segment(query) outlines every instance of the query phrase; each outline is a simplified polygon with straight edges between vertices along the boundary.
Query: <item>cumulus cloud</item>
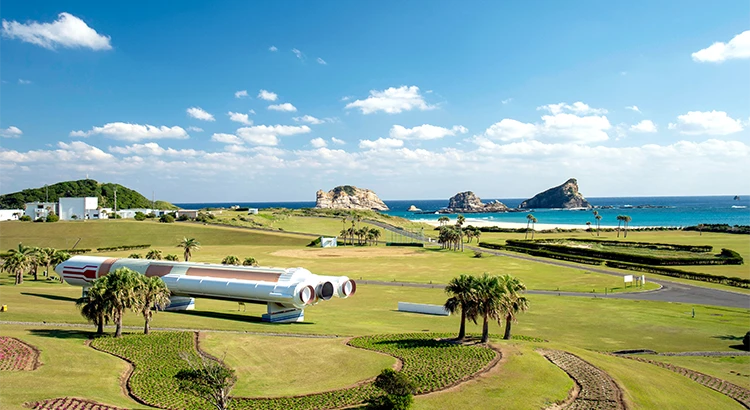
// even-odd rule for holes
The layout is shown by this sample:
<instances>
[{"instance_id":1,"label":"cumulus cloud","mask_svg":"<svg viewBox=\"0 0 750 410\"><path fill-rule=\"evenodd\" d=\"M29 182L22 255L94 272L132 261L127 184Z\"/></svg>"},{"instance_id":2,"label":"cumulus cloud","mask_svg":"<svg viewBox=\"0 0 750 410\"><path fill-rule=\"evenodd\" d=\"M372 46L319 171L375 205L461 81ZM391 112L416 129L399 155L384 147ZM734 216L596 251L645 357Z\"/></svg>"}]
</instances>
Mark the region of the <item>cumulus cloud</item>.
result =
<instances>
[{"instance_id":1,"label":"cumulus cloud","mask_svg":"<svg viewBox=\"0 0 750 410\"><path fill-rule=\"evenodd\" d=\"M297 122L301 122L308 123L313 125L317 125L322 124L326 122L331 122L331 119L325 118L327 119L319 119L313 116L307 115L305 115L301 117L293 117L293 120Z\"/></svg>"},{"instance_id":2,"label":"cumulus cloud","mask_svg":"<svg viewBox=\"0 0 750 410\"><path fill-rule=\"evenodd\" d=\"M276 101L278 97L277 94L263 89L261 89L257 97L264 100L269 101Z\"/></svg>"},{"instance_id":3,"label":"cumulus cloud","mask_svg":"<svg viewBox=\"0 0 750 410\"><path fill-rule=\"evenodd\" d=\"M269 110L285 112L296 112L297 108L290 103L281 103L283 104L269 105L268 108Z\"/></svg>"},{"instance_id":4,"label":"cumulus cloud","mask_svg":"<svg viewBox=\"0 0 750 410\"><path fill-rule=\"evenodd\" d=\"M327 65L327 62L321 58L319 56L316 60L318 64L325 65Z\"/></svg>"},{"instance_id":5,"label":"cumulus cloud","mask_svg":"<svg viewBox=\"0 0 750 410\"><path fill-rule=\"evenodd\" d=\"M601 109L593 108L586 104L579 101L572 104L562 103L544 105L537 108L537 110L544 110L548 111L552 114L555 115L563 113L570 113L579 115L592 114L607 114L607 109Z\"/></svg>"},{"instance_id":6,"label":"cumulus cloud","mask_svg":"<svg viewBox=\"0 0 750 410\"><path fill-rule=\"evenodd\" d=\"M236 136L237 135L222 133L214 133L211 137L211 141L223 143L228 144L243 144L243 140Z\"/></svg>"},{"instance_id":7,"label":"cumulus cloud","mask_svg":"<svg viewBox=\"0 0 750 410\"><path fill-rule=\"evenodd\" d=\"M234 92L235 98L246 98L249 96L247 90L241 90L239 91Z\"/></svg>"},{"instance_id":8,"label":"cumulus cloud","mask_svg":"<svg viewBox=\"0 0 750 410\"><path fill-rule=\"evenodd\" d=\"M9 38L14 38L49 49L54 49L58 47L69 48L87 48L98 51L111 49L110 37L98 33L79 18L68 13L64 12L58 15L58 19L50 23L41 23L33 21L26 23L20 23L16 21L2 21L3 35Z\"/></svg>"},{"instance_id":9,"label":"cumulus cloud","mask_svg":"<svg viewBox=\"0 0 750 410\"><path fill-rule=\"evenodd\" d=\"M131 154L143 156L158 156L167 155L169 156L192 157L203 154L204 152L191 149L184 149L178 150L171 148L162 148L159 144L152 142L148 143L142 144L135 144L127 146L111 146L107 149L112 153L123 154Z\"/></svg>"},{"instance_id":10,"label":"cumulus cloud","mask_svg":"<svg viewBox=\"0 0 750 410\"><path fill-rule=\"evenodd\" d=\"M272 45L272 46L269 47L269 51L274 52L278 51L278 48Z\"/></svg>"},{"instance_id":11,"label":"cumulus cloud","mask_svg":"<svg viewBox=\"0 0 750 410\"><path fill-rule=\"evenodd\" d=\"M394 125L390 131L390 137L393 138L405 140L428 140L439 139L448 136L454 136L458 134L464 134L468 132L466 128L460 125L453 126L452 128L445 128L428 124L423 124L423 125L410 128L406 128L400 125Z\"/></svg>"},{"instance_id":12,"label":"cumulus cloud","mask_svg":"<svg viewBox=\"0 0 750 410\"><path fill-rule=\"evenodd\" d=\"M199 107L192 107L185 110L190 117L205 121L215 121L214 116L206 111Z\"/></svg>"},{"instance_id":13,"label":"cumulus cloud","mask_svg":"<svg viewBox=\"0 0 750 410\"><path fill-rule=\"evenodd\" d=\"M504 119L490 126L480 137L490 140L506 141L536 139L565 140L586 143L599 142L609 139L607 131L613 128L606 116L591 115L587 116L581 116L569 113L561 113L555 107L548 110L558 113L551 115L542 115L542 123L526 123L513 119Z\"/></svg>"},{"instance_id":14,"label":"cumulus cloud","mask_svg":"<svg viewBox=\"0 0 750 410\"><path fill-rule=\"evenodd\" d=\"M638 113L642 113L638 107L634 105L632 106L627 106L624 108Z\"/></svg>"},{"instance_id":15,"label":"cumulus cloud","mask_svg":"<svg viewBox=\"0 0 750 410\"><path fill-rule=\"evenodd\" d=\"M692 53L692 59L697 62L706 62L719 63L729 59L745 59L750 58L750 29L737 35L727 43L721 42L716 42L708 47Z\"/></svg>"},{"instance_id":16,"label":"cumulus cloud","mask_svg":"<svg viewBox=\"0 0 750 410\"><path fill-rule=\"evenodd\" d=\"M318 137L311 140L310 139L310 144L315 148L319 148L326 147L327 145L326 141L322 138Z\"/></svg>"},{"instance_id":17,"label":"cumulus cloud","mask_svg":"<svg viewBox=\"0 0 750 410\"><path fill-rule=\"evenodd\" d=\"M369 97L363 100L357 100L347 104L344 108L348 109L355 108L360 110L364 114L369 114L381 111L391 114L400 113L404 111L409 111L413 109L424 110L434 109L436 107L426 103L417 86L402 86L397 88L391 87L383 91L371 90Z\"/></svg>"},{"instance_id":18,"label":"cumulus cloud","mask_svg":"<svg viewBox=\"0 0 750 410\"><path fill-rule=\"evenodd\" d=\"M372 150L377 150L395 148L403 147L404 143L403 140L390 138L379 138L376 140L360 140L359 146L361 149Z\"/></svg>"},{"instance_id":19,"label":"cumulus cloud","mask_svg":"<svg viewBox=\"0 0 750 410\"><path fill-rule=\"evenodd\" d=\"M504 105L506 105L513 101L513 98L508 98L503 100L500 102Z\"/></svg>"},{"instance_id":20,"label":"cumulus cloud","mask_svg":"<svg viewBox=\"0 0 750 410\"><path fill-rule=\"evenodd\" d=\"M229 116L230 120L236 122L241 123L247 125L252 125L254 121L250 120L249 121L249 116L250 115L241 113L233 112L231 112L231 111L226 114Z\"/></svg>"},{"instance_id":21,"label":"cumulus cloud","mask_svg":"<svg viewBox=\"0 0 750 410\"><path fill-rule=\"evenodd\" d=\"M0 129L0 136L1 136L5 138L16 138L20 137L23 133L22 130L15 126L9 126L8 128L4 129Z\"/></svg>"},{"instance_id":22,"label":"cumulus cloud","mask_svg":"<svg viewBox=\"0 0 750 410\"><path fill-rule=\"evenodd\" d=\"M203 132L204 130L202 128L193 126L188 126L187 129L188 131L197 132Z\"/></svg>"},{"instance_id":23,"label":"cumulus cloud","mask_svg":"<svg viewBox=\"0 0 750 410\"><path fill-rule=\"evenodd\" d=\"M676 130L680 133L686 135L729 135L743 130L742 122L738 119L734 119L728 116L726 112L716 110L709 112L691 111L686 114L678 115L676 123L669 123L668 129Z\"/></svg>"},{"instance_id":24,"label":"cumulus cloud","mask_svg":"<svg viewBox=\"0 0 750 410\"><path fill-rule=\"evenodd\" d=\"M512 119L504 119L492 125L484 132L484 136L488 138L504 141L508 141L520 139L533 138L537 132L537 126L534 124L525 123Z\"/></svg>"},{"instance_id":25,"label":"cumulus cloud","mask_svg":"<svg viewBox=\"0 0 750 410\"><path fill-rule=\"evenodd\" d=\"M657 132L657 128L655 124L650 120L643 120L638 123L630 127L629 130L634 132L643 133L653 133Z\"/></svg>"},{"instance_id":26,"label":"cumulus cloud","mask_svg":"<svg viewBox=\"0 0 750 410\"><path fill-rule=\"evenodd\" d=\"M185 130L178 126L169 127L165 126L155 126L118 122L106 124L100 127L94 127L90 130L86 131L71 131L70 137L87 137L95 135L101 135L108 138L127 141L138 141L146 139L162 139L166 138L179 139L185 139L190 137Z\"/></svg>"},{"instance_id":27,"label":"cumulus cloud","mask_svg":"<svg viewBox=\"0 0 750 410\"><path fill-rule=\"evenodd\" d=\"M332 143L339 145L345 145L346 143L345 141L337 138L336 137L332 137L331 140Z\"/></svg>"},{"instance_id":28,"label":"cumulus cloud","mask_svg":"<svg viewBox=\"0 0 750 410\"><path fill-rule=\"evenodd\" d=\"M259 126L244 127L237 130L237 135L244 140L250 143L257 145L276 146L279 142L279 136L289 136L308 133L312 131L307 125L299 126L275 125L271 126L263 125L257 125Z\"/></svg>"}]
</instances>

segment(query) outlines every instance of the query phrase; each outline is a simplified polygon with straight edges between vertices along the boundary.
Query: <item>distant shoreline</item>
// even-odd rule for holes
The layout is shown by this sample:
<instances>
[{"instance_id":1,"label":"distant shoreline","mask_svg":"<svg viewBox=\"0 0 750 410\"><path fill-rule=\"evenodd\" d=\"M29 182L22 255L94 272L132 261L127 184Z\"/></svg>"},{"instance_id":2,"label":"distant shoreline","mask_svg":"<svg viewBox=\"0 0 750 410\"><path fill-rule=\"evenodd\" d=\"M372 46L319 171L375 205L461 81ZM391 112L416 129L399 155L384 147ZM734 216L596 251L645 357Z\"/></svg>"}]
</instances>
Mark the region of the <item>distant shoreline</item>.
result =
<instances>
[{"instance_id":1,"label":"distant shoreline","mask_svg":"<svg viewBox=\"0 0 750 410\"><path fill-rule=\"evenodd\" d=\"M496 227L506 229L526 229L526 223L510 222L495 222L466 218L465 226L470 225L481 228L484 227ZM566 229L579 229L584 230L590 228L586 225L564 224L556 224L536 223L533 230L541 231L539 230ZM417 222L425 223L435 227L441 226L437 220L421 220ZM456 220L455 218L451 218L449 224L455 224ZM601 228L616 228L616 226L601 226ZM596 228L593 225L592 228Z\"/></svg>"}]
</instances>

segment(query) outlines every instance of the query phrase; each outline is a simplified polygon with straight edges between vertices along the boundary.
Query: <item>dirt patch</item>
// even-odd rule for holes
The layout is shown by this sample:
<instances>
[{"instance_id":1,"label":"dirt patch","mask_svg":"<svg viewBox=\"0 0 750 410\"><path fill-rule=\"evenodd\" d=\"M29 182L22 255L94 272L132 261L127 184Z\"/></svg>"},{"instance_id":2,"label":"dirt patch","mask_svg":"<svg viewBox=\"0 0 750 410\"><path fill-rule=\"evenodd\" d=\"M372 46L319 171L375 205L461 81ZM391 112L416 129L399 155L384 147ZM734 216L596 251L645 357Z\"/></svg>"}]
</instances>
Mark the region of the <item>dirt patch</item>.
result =
<instances>
[{"instance_id":1,"label":"dirt patch","mask_svg":"<svg viewBox=\"0 0 750 410\"><path fill-rule=\"evenodd\" d=\"M307 259L330 258L355 258L359 259L364 258L391 257L423 257L427 255L419 250L394 247L393 248L385 247L369 247L368 246L353 248L320 248L298 249L286 249L273 252L270 254L274 256Z\"/></svg>"}]
</instances>

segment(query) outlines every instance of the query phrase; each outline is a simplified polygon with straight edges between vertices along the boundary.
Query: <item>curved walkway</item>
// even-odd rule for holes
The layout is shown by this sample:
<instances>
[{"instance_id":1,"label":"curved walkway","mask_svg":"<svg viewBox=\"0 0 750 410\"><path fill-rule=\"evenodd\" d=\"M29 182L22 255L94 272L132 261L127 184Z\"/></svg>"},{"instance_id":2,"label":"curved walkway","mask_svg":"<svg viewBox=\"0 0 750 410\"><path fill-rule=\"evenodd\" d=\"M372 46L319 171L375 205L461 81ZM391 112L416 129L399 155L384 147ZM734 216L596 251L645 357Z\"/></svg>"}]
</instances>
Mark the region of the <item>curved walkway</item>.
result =
<instances>
[{"instance_id":1,"label":"curved walkway","mask_svg":"<svg viewBox=\"0 0 750 410\"><path fill-rule=\"evenodd\" d=\"M715 289L659 279L650 276L649 281L662 286L659 290L608 295L592 293L544 291L526 291L530 294L544 294L564 296L591 297L684 303L750 309L750 294ZM467 250L483 252L489 254L556 266L621 277L622 273L615 272L584 265L576 264L555 260L536 258L531 256L481 248L469 245L463 247ZM374 221L366 221L384 229L401 234L429 244L425 237L397 229L387 224ZM381 285L425 287L444 287L444 285L434 284L423 284L395 282L359 281L357 282Z\"/></svg>"}]
</instances>

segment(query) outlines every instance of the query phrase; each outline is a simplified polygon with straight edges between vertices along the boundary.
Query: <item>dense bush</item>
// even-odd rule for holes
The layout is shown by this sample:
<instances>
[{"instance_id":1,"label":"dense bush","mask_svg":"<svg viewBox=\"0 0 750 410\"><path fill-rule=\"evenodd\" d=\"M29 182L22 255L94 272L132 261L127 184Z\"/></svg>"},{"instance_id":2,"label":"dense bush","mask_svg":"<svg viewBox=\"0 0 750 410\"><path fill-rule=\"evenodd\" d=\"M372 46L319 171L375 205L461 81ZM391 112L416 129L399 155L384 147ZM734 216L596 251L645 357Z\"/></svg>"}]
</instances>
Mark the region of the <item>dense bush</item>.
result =
<instances>
[{"instance_id":1,"label":"dense bush","mask_svg":"<svg viewBox=\"0 0 750 410\"><path fill-rule=\"evenodd\" d=\"M53 212L49 212L46 218L46 222L55 222L59 221L59 216Z\"/></svg>"},{"instance_id":2,"label":"dense bush","mask_svg":"<svg viewBox=\"0 0 750 410\"><path fill-rule=\"evenodd\" d=\"M100 247L96 249L98 252L113 251L131 250L142 249L146 249L151 247L151 245L149 244L143 244L141 245L125 245L110 247Z\"/></svg>"},{"instance_id":3,"label":"dense bush","mask_svg":"<svg viewBox=\"0 0 750 410\"><path fill-rule=\"evenodd\" d=\"M719 233L742 234L750 234L750 225L736 225L732 226L727 224L701 224L701 225L685 227L683 230L688 231L713 232Z\"/></svg>"},{"instance_id":4,"label":"dense bush","mask_svg":"<svg viewBox=\"0 0 750 410\"><path fill-rule=\"evenodd\" d=\"M159 218L159 222L164 223L171 223L175 222L175 218L172 215L168 214L164 214Z\"/></svg>"},{"instance_id":5,"label":"dense bush","mask_svg":"<svg viewBox=\"0 0 750 410\"><path fill-rule=\"evenodd\" d=\"M607 261L606 266L614 268L631 270L658 274L668 276L701 281L713 283L717 283L735 287L750 288L750 280L737 277L730 277L719 275L713 275L665 267L616 261Z\"/></svg>"},{"instance_id":6,"label":"dense bush","mask_svg":"<svg viewBox=\"0 0 750 410\"><path fill-rule=\"evenodd\" d=\"M190 219L187 214L181 214L177 219L177 221L186 221L190 220Z\"/></svg>"},{"instance_id":7,"label":"dense bush","mask_svg":"<svg viewBox=\"0 0 750 410\"><path fill-rule=\"evenodd\" d=\"M143 212L139 211L137 211L134 216L134 219L137 221L143 221L148 217Z\"/></svg>"},{"instance_id":8,"label":"dense bush","mask_svg":"<svg viewBox=\"0 0 750 410\"><path fill-rule=\"evenodd\" d=\"M414 243L388 242L387 241L386 246L411 247L424 247L424 243L418 243L416 242Z\"/></svg>"},{"instance_id":9,"label":"dense bush","mask_svg":"<svg viewBox=\"0 0 750 410\"><path fill-rule=\"evenodd\" d=\"M71 255L80 254L91 252L92 249L84 248L81 248L77 249L64 249L60 250L60 251L71 254Z\"/></svg>"},{"instance_id":10,"label":"dense bush","mask_svg":"<svg viewBox=\"0 0 750 410\"><path fill-rule=\"evenodd\" d=\"M33 219L28 215L23 215L18 219L21 221L30 221Z\"/></svg>"},{"instance_id":11,"label":"dense bush","mask_svg":"<svg viewBox=\"0 0 750 410\"><path fill-rule=\"evenodd\" d=\"M622 247L641 248L663 250L681 251L690 252L711 252L714 248L709 245L685 245L661 243L647 242L624 241L610 240L606 240L591 238L566 238L566 239L559 240L563 242L572 242L595 243L607 246ZM541 240L545 242L550 240Z\"/></svg>"}]
</instances>

